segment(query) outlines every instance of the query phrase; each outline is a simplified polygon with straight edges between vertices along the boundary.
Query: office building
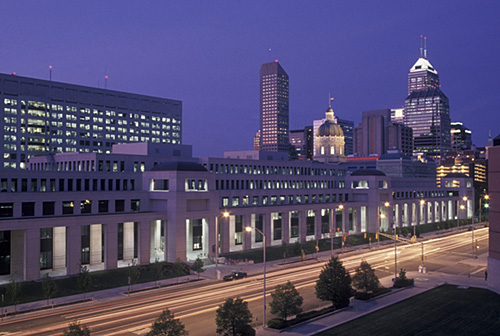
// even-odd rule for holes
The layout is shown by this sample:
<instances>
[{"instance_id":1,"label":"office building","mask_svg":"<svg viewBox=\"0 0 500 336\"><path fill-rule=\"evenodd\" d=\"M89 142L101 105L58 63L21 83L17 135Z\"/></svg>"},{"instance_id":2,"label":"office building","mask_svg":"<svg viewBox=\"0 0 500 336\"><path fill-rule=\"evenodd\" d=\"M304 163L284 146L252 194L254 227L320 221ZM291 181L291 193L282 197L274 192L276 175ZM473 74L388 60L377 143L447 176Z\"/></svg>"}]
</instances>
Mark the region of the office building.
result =
<instances>
[{"instance_id":1,"label":"office building","mask_svg":"<svg viewBox=\"0 0 500 336\"><path fill-rule=\"evenodd\" d=\"M395 109L391 109L391 121L395 123L404 123L404 108L393 108Z\"/></svg>"},{"instance_id":2,"label":"office building","mask_svg":"<svg viewBox=\"0 0 500 336\"><path fill-rule=\"evenodd\" d=\"M290 130L290 143L291 147L290 158L292 160L312 160L313 158L314 143L313 128L312 126L307 126L303 129L295 130Z\"/></svg>"},{"instance_id":3,"label":"office building","mask_svg":"<svg viewBox=\"0 0 500 336\"><path fill-rule=\"evenodd\" d=\"M276 61L269 63L263 64L260 70L260 146L260 150L269 151L279 151L288 152L290 147L289 142L289 79L287 74L278 62Z\"/></svg>"},{"instance_id":4,"label":"office building","mask_svg":"<svg viewBox=\"0 0 500 336\"><path fill-rule=\"evenodd\" d=\"M462 122L451 122L451 144L452 150L456 151L460 150L471 149L472 145L472 133L469 129L464 126Z\"/></svg>"},{"instance_id":5,"label":"office building","mask_svg":"<svg viewBox=\"0 0 500 336\"><path fill-rule=\"evenodd\" d=\"M447 151L451 149L449 102L445 94L441 91L439 81L438 73L426 57L426 49L424 52L411 68L408 75L408 95L405 100L404 117L404 124L413 130L414 153L423 153L435 159L439 159L444 156Z\"/></svg>"},{"instance_id":6,"label":"office building","mask_svg":"<svg viewBox=\"0 0 500 336\"><path fill-rule=\"evenodd\" d=\"M110 153L113 144L136 142L145 142L175 144L182 144L182 102L174 100L50 81L11 75L0 74L0 97L2 118L0 120L0 127L3 131L3 135L0 139L0 144L3 154L0 158L0 168L24 168L29 156L49 153L72 152L85 152Z\"/></svg>"},{"instance_id":7,"label":"office building","mask_svg":"<svg viewBox=\"0 0 500 336\"><path fill-rule=\"evenodd\" d=\"M391 109L380 109L382 110L363 111L362 116L362 121L354 131L354 148L357 155L363 157L374 155L379 156L386 153L390 149L400 150L403 154L411 156L413 148L413 134L411 128L405 126L391 121Z\"/></svg>"}]
</instances>

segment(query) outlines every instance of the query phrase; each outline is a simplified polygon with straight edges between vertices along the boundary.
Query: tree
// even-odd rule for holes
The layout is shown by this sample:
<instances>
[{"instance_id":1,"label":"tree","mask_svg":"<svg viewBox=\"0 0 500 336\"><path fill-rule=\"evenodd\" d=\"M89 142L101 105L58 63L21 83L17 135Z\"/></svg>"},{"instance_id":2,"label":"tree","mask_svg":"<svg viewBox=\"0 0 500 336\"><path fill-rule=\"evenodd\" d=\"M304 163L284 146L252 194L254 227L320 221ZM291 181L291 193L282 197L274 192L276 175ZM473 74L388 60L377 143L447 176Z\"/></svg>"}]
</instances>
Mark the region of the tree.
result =
<instances>
[{"instance_id":1,"label":"tree","mask_svg":"<svg viewBox=\"0 0 500 336\"><path fill-rule=\"evenodd\" d=\"M16 312L16 306L19 302L20 295L21 289L21 284L15 281L15 279L11 279L11 280L7 286L6 291L6 295L10 303L14 305L14 309Z\"/></svg>"},{"instance_id":2,"label":"tree","mask_svg":"<svg viewBox=\"0 0 500 336\"><path fill-rule=\"evenodd\" d=\"M83 297L85 301L85 293L86 293L91 289L92 285L92 278L87 267L85 266L83 267L82 267L79 274L78 273L77 282L77 286L80 291L84 293Z\"/></svg>"},{"instance_id":3,"label":"tree","mask_svg":"<svg viewBox=\"0 0 500 336\"><path fill-rule=\"evenodd\" d=\"M69 324L68 328L64 329L63 336L90 336L90 331L88 327L84 325L81 325L76 321Z\"/></svg>"},{"instance_id":4,"label":"tree","mask_svg":"<svg viewBox=\"0 0 500 336\"><path fill-rule=\"evenodd\" d=\"M217 327L216 332L225 336L251 336L255 335L255 331L250 324L252 321L252 315L248 307L248 303L239 298L234 299L229 297L216 311L216 323Z\"/></svg>"},{"instance_id":5,"label":"tree","mask_svg":"<svg viewBox=\"0 0 500 336\"><path fill-rule=\"evenodd\" d=\"M302 312L302 308L299 307L303 304L303 299L292 283L289 281L284 285L277 285L275 291L271 295L273 300L270 304L272 314L276 314L280 317L286 320L288 316L296 315Z\"/></svg>"},{"instance_id":6,"label":"tree","mask_svg":"<svg viewBox=\"0 0 500 336\"><path fill-rule=\"evenodd\" d=\"M173 266L173 271L174 273L177 277L177 283L180 275L184 275L185 273L185 266L183 262L178 258L177 258L175 262L172 266Z\"/></svg>"},{"instance_id":7,"label":"tree","mask_svg":"<svg viewBox=\"0 0 500 336\"><path fill-rule=\"evenodd\" d=\"M129 285L133 285L132 286L137 283L140 278L141 274L140 270L139 269L135 260L133 260L131 265L128 267L127 272L129 283Z\"/></svg>"},{"instance_id":8,"label":"tree","mask_svg":"<svg viewBox=\"0 0 500 336\"><path fill-rule=\"evenodd\" d=\"M164 309L158 317L153 323L150 331L145 336L186 336L189 334L185 329L185 327L179 319L175 319L173 313L171 313L169 309Z\"/></svg>"},{"instance_id":9,"label":"tree","mask_svg":"<svg viewBox=\"0 0 500 336\"><path fill-rule=\"evenodd\" d=\"M351 280L349 273L348 273L340 260L334 255L328 262L328 263L324 265L319 277L315 285L316 295L320 300L327 301L331 301L335 309L346 307L349 305L349 299L352 295Z\"/></svg>"},{"instance_id":10,"label":"tree","mask_svg":"<svg viewBox=\"0 0 500 336\"><path fill-rule=\"evenodd\" d=\"M42 283L42 292L43 296L47 299L47 305L49 305L49 300L54 297L54 296L57 292L58 288L56 283L51 278L48 273L46 273L43 278Z\"/></svg>"},{"instance_id":11,"label":"tree","mask_svg":"<svg viewBox=\"0 0 500 336\"><path fill-rule=\"evenodd\" d=\"M162 279L163 277L163 265L156 259L154 264L153 265L154 274L155 278L155 287L156 285L156 281L158 281Z\"/></svg>"},{"instance_id":12,"label":"tree","mask_svg":"<svg viewBox=\"0 0 500 336\"><path fill-rule=\"evenodd\" d=\"M203 261L199 258L197 258L191 268L193 271L197 273L199 280L199 274L205 271L203 267L204 265Z\"/></svg>"},{"instance_id":13,"label":"tree","mask_svg":"<svg viewBox=\"0 0 500 336\"><path fill-rule=\"evenodd\" d=\"M363 260L360 265L360 266L356 268L356 272L352 279L352 283L354 287L358 290L362 290L366 293L372 291L370 292L376 291L379 287L379 280L374 271L371 267L369 263Z\"/></svg>"}]
</instances>

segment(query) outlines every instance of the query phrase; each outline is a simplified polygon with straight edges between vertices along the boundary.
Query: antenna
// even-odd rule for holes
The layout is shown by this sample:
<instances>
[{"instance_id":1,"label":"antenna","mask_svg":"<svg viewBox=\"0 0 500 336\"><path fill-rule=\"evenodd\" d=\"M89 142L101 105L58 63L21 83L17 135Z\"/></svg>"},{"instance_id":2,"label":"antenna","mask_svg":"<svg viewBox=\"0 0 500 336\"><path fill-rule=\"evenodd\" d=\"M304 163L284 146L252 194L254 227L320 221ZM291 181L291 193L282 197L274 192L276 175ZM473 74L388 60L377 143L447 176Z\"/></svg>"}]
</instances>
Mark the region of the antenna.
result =
<instances>
[{"instance_id":1,"label":"antenna","mask_svg":"<svg viewBox=\"0 0 500 336\"><path fill-rule=\"evenodd\" d=\"M104 79L105 78L104 88L107 89L107 85L108 75L105 75Z\"/></svg>"},{"instance_id":2,"label":"antenna","mask_svg":"<svg viewBox=\"0 0 500 336\"><path fill-rule=\"evenodd\" d=\"M52 78L52 65L49 65L49 79L51 82Z\"/></svg>"},{"instance_id":3,"label":"antenna","mask_svg":"<svg viewBox=\"0 0 500 336\"><path fill-rule=\"evenodd\" d=\"M427 51L426 42L427 38L425 35L424 40L424 58L427 59Z\"/></svg>"},{"instance_id":4,"label":"antenna","mask_svg":"<svg viewBox=\"0 0 500 336\"><path fill-rule=\"evenodd\" d=\"M423 35L420 35L420 56L422 59L423 55Z\"/></svg>"}]
</instances>

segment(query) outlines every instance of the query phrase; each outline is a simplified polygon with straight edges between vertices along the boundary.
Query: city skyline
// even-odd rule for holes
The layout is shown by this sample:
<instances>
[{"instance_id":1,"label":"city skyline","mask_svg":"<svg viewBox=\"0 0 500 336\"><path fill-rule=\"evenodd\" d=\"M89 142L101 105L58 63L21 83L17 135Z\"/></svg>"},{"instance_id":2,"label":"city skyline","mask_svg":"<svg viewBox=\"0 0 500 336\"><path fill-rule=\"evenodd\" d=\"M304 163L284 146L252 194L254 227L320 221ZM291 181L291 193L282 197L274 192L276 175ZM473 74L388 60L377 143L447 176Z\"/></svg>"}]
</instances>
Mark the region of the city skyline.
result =
<instances>
[{"instance_id":1,"label":"city skyline","mask_svg":"<svg viewBox=\"0 0 500 336\"><path fill-rule=\"evenodd\" d=\"M290 77L290 129L302 128L323 117L329 93L336 98L332 106L338 118L360 122L362 111L403 107L407 92L407 72L419 57L420 35L427 36L428 58L439 71L442 88L450 100L450 121L460 121L473 132L473 143L483 147L490 129L494 138L500 131L491 127L500 123L500 117L495 102L498 95L500 72L498 65L500 30L494 19L500 5L493 1L482 2L480 7L467 2L425 2L417 4L402 4L397 2L340 4L321 2L305 5L300 2L258 2L235 4L223 1L176 3L151 2L147 8L132 2L122 2L119 8L112 3L90 2L84 4L47 3L42 6L12 2L5 3L2 15L4 26L1 73L16 73L23 76L49 80L49 65L52 65L52 80L179 100L183 101L183 143L193 145L194 156L221 156L224 151L251 149L253 136L259 127L259 66L278 59ZM424 21L421 15L422 8L427 8ZM39 17L46 17L41 26Z\"/></svg>"}]
</instances>

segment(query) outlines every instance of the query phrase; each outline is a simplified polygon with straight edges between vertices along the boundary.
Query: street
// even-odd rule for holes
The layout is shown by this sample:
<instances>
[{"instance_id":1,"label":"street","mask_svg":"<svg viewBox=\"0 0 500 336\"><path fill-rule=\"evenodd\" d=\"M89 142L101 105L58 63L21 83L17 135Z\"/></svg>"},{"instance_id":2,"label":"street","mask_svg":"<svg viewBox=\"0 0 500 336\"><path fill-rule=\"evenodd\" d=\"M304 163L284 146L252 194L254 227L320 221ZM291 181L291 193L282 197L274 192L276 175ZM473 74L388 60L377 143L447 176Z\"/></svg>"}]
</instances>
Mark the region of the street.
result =
<instances>
[{"instance_id":1,"label":"street","mask_svg":"<svg viewBox=\"0 0 500 336\"><path fill-rule=\"evenodd\" d=\"M215 311L225 298L238 296L249 302L249 307L254 317L254 325L261 325L262 307L262 265L258 264L242 268L249 273L248 278L229 282L206 280L141 292L105 300L100 300L7 317L0 324L0 335L60 335L69 323L76 320L90 328L92 335L139 335L147 333L147 329L164 308L169 308L185 325L191 336L215 335ZM463 261L474 260L472 253L472 231L463 231L449 235L411 243L397 242L397 269L417 270L421 263L422 241L427 272L442 272L452 274L466 274L475 277L484 277L485 265ZM313 259L288 265L280 265L280 261L269 262L267 277L267 302L271 301L270 294L276 286L290 280L300 292L304 299L303 310L307 310L329 305L329 302L322 302L315 298L314 286L323 265L329 258L331 252L320 252L317 260ZM353 250L339 255L345 266L352 274L361 261L365 260L375 269L378 276L383 277L394 274L394 241L377 247L377 243L372 243L372 249ZM475 229L474 235L479 247L474 255L487 254L488 242L488 228ZM266 319L273 318L268 305Z\"/></svg>"}]
</instances>

